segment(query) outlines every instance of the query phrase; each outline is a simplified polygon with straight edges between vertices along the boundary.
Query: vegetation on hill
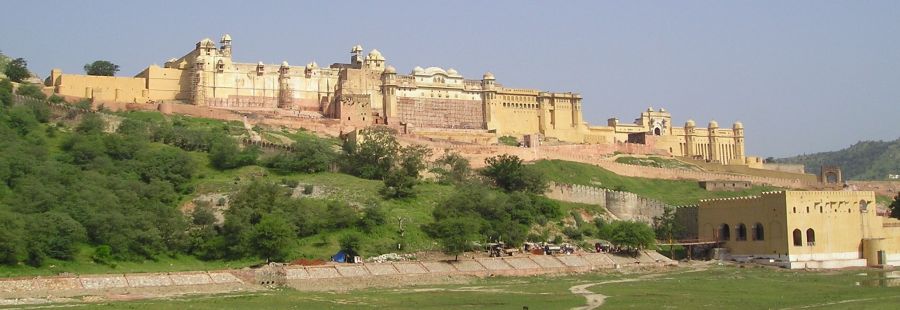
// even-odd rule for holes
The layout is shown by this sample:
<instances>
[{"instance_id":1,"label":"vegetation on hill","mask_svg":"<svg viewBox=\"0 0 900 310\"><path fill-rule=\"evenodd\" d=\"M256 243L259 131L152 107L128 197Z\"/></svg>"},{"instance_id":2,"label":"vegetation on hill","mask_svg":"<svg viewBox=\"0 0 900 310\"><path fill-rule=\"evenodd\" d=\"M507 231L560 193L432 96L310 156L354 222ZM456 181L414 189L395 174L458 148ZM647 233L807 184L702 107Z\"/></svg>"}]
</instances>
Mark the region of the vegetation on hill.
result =
<instances>
[{"instance_id":1,"label":"vegetation on hill","mask_svg":"<svg viewBox=\"0 0 900 310\"><path fill-rule=\"evenodd\" d=\"M119 70L119 66L111 62L104 60L98 60L91 63L84 65L84 70L87 75L98 76L114 76Z\"/></svg>"},{"instance_id":2,"label":"vegetation on hill","mask_svg":"<svg viewBox=\"0 0 900 310\"><path fill-rule=\"evenodd\" d=\"M772 160L777 163L803 164L808 173L819 173L822 166L833 165L841 167L843 178L851 180L886 180L889 174L900 175L900 138L892 141L861 141L847 148L837 151L808 154Z\"/></svg>"},{"instance_id":3,"label":"vegetation on hill","mask_svg":"<svg viewBox=\"0 0 900 310\"><path fill-rule=\"evenodd\" d=\"M681 205L696 204L701 199L710 198L733 197L756 195L764 191L770 191L776 189L768 186L755 186L747 190L731 192L721 191L707 191L700 187L697 181L691 180L669 180L629 177L621 176L600 167L588 164L557 160L542 160L536 162L531 166L552 181L560 183L575 184L594 186L620 191L626 191L674 205Z\"/></svg>"},{"instance_id":4,"label":"vegetation on hill","mask_svg":"<svg viewBox=\"0 0 900 310\"><path fill-rule=\"evenodd\" d=\"M620 156L615 159L615 162L625 164L645 166L661 168L688 169L695 169L698 168L694 166L675 159L658 157L656 156L642 157L624 156Z\"/></svg>"},{"instance_id":5,"label":"vegetation on hill","mask_svg":"<svg viewBox=\"0 0 900 310\"><path fill-rule=\"evenodd\" d=\"M4 99L0 114L0 216L0 275L45 274L55 272L163 270L166 262L176 271L209 262L208 266L239 266L261 261L287 261L299 258L327 258L339 250L366 256L399 251L407 252L440 250L452 254L477 249L474 245L499 240L515 246L525 241L577 242L585 236L607 238L626 247L643 247L653 242L640 241L633 232L650 231L646 225L616 235L618 222L601 231L600 226L585 224L581 212L600 213L596 206L562 203L540 196L548 181L541 171L513 156L503 155L490 158L485 169L473 170L461 155L449 152L433 163L426 162L430 151L422 146L400 146L390 131L379 126L362 132L360 143L348 142L339 147L334 140L298 132L284 135L296 141L292 150L264 151L237 142L247 134L241 123L139 112L115 113L121 119L115 132L107 132L106 114L54 112L38 101L13 106ZM436 180L423 180L422 173L429 166ZM11 84L0 81L0 94L11 92ZM572 216L577 226L569 227L567 216Z\"/></svg>"}]
</instances>

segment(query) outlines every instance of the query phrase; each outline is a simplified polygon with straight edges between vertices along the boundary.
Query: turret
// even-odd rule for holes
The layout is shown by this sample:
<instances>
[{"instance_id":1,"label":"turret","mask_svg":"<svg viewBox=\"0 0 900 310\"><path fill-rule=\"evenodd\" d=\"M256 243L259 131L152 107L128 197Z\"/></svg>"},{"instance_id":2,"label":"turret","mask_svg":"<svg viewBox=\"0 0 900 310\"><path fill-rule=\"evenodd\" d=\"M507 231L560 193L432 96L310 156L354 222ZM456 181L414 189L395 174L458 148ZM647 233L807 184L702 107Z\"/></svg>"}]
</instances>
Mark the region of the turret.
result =
<instances>
[{"instance_id":1,"label":"turret","mask_svg":"<svg viewBox=\"0 0 900 310\"><path fill-rule=\"evenodd\" d=\"M212 40L208 38L205 38L197 43L196 46L196 50L198 50L198 55L205 56L213 56L213 51L215 51L216 47Z\"/></svg>"},{"instance_id":2,"label":"turret","mask_svg":"<svg viewBox=\"0 0 900 310\"><path fill-rule=\"evenodd\" d=\"M351 65L352 65L358 68L361 68L364 59L363 59L362 55L363 49L361 45L356 45L351 48Z\"/></svg>"},{"instance_id":3,"label":"turret","mask_svg":"<svg viewBox=\"0 0 900 310\"><path fill-rule=\"evenodd\" d=\"M696 126L694 121L689 119L685 124L685 143L684 156L689 157L689 158L694 156L694 146L695 126Z\"/></svg>"},{"instance_id":4,"label":"turret","mask_svg":"<svg viewBox=\"0 0 900 310\"><path fill-rule=\"evenodd\" d=\"M382 74L382 80L383 106L385 118L385 122L390 125L393 125L399 119L396 96L397 95L396 70L393 66L388 65Z\"/></svg>"},{"instance_id":5,"label":"turret","mask_svg":"<svg viewBox=\"0 0 900 310\"><path fill-rule=\"evenodd\" d=\"M224 57L231 57L232 53L232 39L230 35L228 34L224 34L221 39L220 42L220 47L221 55Z\"/></svg>"},{"instance_id":6,"label":"turret","mask_svg":"<svg viewBox=\"0 0 900 310\"><path fill-rule=\"evenodd\" d=\"M205 83L206 57L203 53L197 56L194 61L194 65L192 75L191 91L192 103L195 105L200 106L205 105ZM198 48L201 46L198 42Z\"/></svg>"},{"instance_id":7,"label":"turret","mask_svg":"<svg viewBox=\"0 0 900 310\"><path fill-rule=\"evenodd\" d=\"M373 49L365 58L365 64L367 69L379 71L384 69L385 58L383 56L377 49Z\"/></svg>"},{"instance_id":8,"label":"turret","mask_svg":"<svg viewBox=\"0 0 900 310\"><path fill-rule=\"evenodd\" d=\"M720 152L718 140L718 123L714 120L710 121L708 126L709 152L709 156L708 160L721 160L720 156Z\"/></svg>"},{"instance_id":9,"label":"turret","mask_svg":"<svg viewBox=\"0 0 900 310\"><path fill-rule=\"evenodd\" d=\"M493 74L487 71L483 76L482 82L483 94L483 107L485 124L485 128L489 130L498 128L497 127L495 116L497 105L496 101L495 78Z\"/></svg>"},{"instance_id":10,"label":"turret","mask_svg":"<svg viewBox=\"0 0 900 310\"><path fill-rule=\"evenodd\" d=\"M746 161L745 152L744 135L744 131L743 124L739 121L734 123L733 127L735 143L734 160L738 163L743 165Z\"/></svg>"},{"instance_id":11,"label":"turret","mask_svg":"<svg viewBox=\"0 0 900 310\"><path fill-rule=\"evenodd\" d=\"M287 61L283 61L279 69L279 107L282 108L288 109L292 108L293 101L292 90L290 86L290 67Z\"/></svg>"}]
</instances>

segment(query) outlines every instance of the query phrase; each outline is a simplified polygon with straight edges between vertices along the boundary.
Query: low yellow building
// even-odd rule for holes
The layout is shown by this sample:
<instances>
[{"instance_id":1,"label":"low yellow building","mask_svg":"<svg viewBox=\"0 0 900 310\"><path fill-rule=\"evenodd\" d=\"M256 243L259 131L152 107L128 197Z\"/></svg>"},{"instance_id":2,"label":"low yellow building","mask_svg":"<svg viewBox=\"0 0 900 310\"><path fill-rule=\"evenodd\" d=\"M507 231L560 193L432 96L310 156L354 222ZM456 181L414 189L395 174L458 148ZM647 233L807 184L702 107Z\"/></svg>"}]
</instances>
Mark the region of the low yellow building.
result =
<instances>
[{"instance_id":1,"label":"low yellow building","mask_svg":"<svg viewBox=\"0 0 900 310\"><path fill-rule=\"evenodd\" d=\"M770 262L789 268L837 268L857 266L900 265L900 221L877 215L874 192L836 191L784 191L780 192L767 192L758 196L735 198L701 200L697 214L700 240L719 240L733 260Z\"/></svg>"}]
</instances>

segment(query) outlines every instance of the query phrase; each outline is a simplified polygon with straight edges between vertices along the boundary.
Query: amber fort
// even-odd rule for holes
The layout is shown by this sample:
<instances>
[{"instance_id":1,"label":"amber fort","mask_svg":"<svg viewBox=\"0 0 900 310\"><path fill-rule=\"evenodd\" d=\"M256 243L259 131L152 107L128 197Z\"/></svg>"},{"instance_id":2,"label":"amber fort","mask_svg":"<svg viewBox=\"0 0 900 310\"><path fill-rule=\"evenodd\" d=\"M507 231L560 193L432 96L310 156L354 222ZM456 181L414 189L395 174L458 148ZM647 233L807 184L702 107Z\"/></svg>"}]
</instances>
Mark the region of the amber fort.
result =
<instances>
[{"instance_id":1,"label":"amber fort","mask_svg":"<svg viewBox=\"0 0 900 310\"><path fill-rule=\"evenodd\" d=\"M389 64L388 58L375 48L366 53L361 45L351 47L349 62L321 66L314 61L300 67L285 63L235 62L231 35L224 34L217 45L212 39L202 39L184 56L166 61L163 66L151 65L133 77L112 77L69 74L55 68L44 83L57 94L68 97L89 98L110 107L146 108L152 105L166 113L168 109L202 111L213 116L220 112L253 113L288 119L317 120L347 128L359 128L379 123L427 138L479 144L496 143L498 137L507 136L550 144L604 144L627 143L640 144L673 155L733 165L758 164L760 160L745 156L744 129L740 122L720 127L716 121L710 121L707 127L699 127L692 119L677 127L666 109L647 108L632 122L623 122L611 117L606 124L589 124L584 121L582 96L574 92L558 92L504 86L490 71L476 79L467 78L453 68L414 67L405 75Z\"/></svg>"}]
</instances>

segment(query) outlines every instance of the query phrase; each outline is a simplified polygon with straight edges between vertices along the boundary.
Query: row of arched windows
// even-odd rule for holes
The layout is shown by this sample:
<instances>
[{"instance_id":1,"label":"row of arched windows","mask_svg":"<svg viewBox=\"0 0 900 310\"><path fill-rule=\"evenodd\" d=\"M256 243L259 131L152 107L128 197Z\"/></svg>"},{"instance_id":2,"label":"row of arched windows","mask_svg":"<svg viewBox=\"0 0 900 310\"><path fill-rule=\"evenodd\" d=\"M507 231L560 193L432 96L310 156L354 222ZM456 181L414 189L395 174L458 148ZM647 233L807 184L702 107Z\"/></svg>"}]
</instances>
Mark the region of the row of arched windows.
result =
<instances>
[{"instance_id":1,"label":"row of arched windows","mask_svg":"<svg viewBox=\"0 0 900 310\"><path fill-rule=\"evenodd\" d=\"M760 223L757 223L751 226L749 235L753 241L760 241L765 240L764 226ZM731 241L731 230L729 224L721 224L717 232L717 239L720 241ZM747 225L740 223L735 230L735 234L736 236L735 241L747 241L748 235Z\"/></svg>"},{"instance_id":2,"label":"row of arched windows","mask_svg":"<svg viewBox=\"0 0 900 310\"><path fill-rule=\"evenodd\" d=\"M803 246L803 232L799 229L794 229L792 234L793 240L793 246ZM806 229L806 246L815 246L815 232L812 228Z\"/></svg>"}]
</instances>

